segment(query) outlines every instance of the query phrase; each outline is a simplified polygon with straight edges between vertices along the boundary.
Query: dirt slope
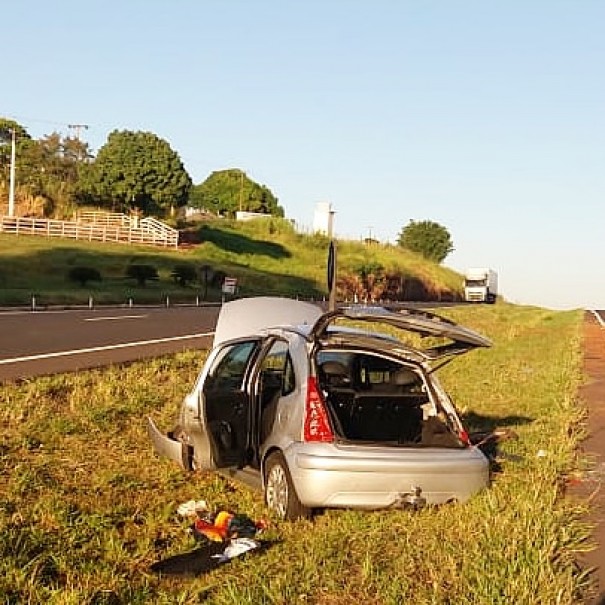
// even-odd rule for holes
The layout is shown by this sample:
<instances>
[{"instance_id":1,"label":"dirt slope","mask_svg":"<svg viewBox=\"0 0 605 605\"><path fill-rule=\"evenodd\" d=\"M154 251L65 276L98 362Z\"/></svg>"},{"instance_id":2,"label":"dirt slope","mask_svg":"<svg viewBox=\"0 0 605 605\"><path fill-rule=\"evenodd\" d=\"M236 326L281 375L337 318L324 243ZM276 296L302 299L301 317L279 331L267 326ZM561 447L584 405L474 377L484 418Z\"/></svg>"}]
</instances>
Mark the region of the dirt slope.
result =
<instances>
[{"instance_id":1,"label":"dirt slope","mask_svg":"<svg viewBox=\"0 0 605 605\"><path fill-rule=\"evenodd\" d=\"M579 495L590 499L591 505L590 522L595 524L593 538L597 544L596 549L584 555L579 563L594 570L592 574L595 587L595 594L589 601L590 605L605 605L605 430L605 331L591 312L587 313L584 324L584 371L588 379L580 390L579 396L586 403L588 410L588 436L583 445L584 454L594 460L594 465L588 473L580 486L573 490Z\"/></svg>"}]
</instances>

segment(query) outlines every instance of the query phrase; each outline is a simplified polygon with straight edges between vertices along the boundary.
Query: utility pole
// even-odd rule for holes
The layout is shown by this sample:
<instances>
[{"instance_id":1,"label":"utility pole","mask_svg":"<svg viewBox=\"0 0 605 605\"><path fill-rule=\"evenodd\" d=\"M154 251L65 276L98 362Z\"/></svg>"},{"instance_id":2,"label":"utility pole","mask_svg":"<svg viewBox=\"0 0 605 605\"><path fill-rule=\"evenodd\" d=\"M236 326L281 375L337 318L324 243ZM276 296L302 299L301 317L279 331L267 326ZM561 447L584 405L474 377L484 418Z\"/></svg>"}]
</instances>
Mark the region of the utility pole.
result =
<instances>
[{"instance_id":1,"label":"utility pole","mask_svg":"<svg viewBox=\"0 0 605 605\"><path fill-rule=\"evenodd\" d=\"M89 126L85 124L68 124L68 128L75 131L75 137L77 141L80 141L80 133L82 129L86 130L90 127Z\"/></svg>"},{"instance_id":2,"label":"utility pole","mask_svg":"<svg viewBox=\"0 0 605 605\"><path fill-rule=\"evenodd\" d=\"M78 143L77 156L77 161L82 161L82 150L79 144L80 142L80 133L82 129L86 130L90 127L85 124L68 124L68 128L75 131L75 138Z\"/></svg>"},{"instance_id":3,"label":"utility pole","mask_svg":"<svg viewBox=\"0 0 605 605\"><path fill-rule=\"evenodd\" d=\"M9 194L9 198L8 213L9 217L14 217L15 207L14 195L15 191L15 172L16 150L16 133L14 127L11 132L12 132L11 143L11 152L10 175Z\"/></svg>"}]
</instances>

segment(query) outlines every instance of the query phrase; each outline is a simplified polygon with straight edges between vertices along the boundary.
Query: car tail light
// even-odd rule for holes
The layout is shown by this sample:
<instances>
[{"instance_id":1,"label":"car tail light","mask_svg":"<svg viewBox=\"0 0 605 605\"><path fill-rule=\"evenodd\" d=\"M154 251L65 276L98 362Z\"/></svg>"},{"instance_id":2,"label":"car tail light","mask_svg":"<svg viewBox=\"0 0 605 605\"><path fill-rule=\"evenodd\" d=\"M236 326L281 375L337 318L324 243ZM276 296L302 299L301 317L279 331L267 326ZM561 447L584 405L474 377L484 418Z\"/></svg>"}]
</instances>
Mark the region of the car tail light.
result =
<instances>
[{"instance_id":1,"label":"car tail light","mask_svg":"<svg viewBox=\"0 0 605 605\"><path fill-rule=\"evenodd\" d=\"M304 428L304 440L307 442L333 442L334 436L329 420L325 404L318 388L316 377L310 377L308 379L305 411Z\"/></svg>"},{"instance_id":2,"label":"car tail light","mask_svg":"<svg viewBox=\"0 0 605 605\"><path fill-rule=\"evenodd\" d=\"M463 428L461 428L458 433L459 438L465 445L469 446L471 445L471 441L467 431Z\"/></svg>"}]
</instances>

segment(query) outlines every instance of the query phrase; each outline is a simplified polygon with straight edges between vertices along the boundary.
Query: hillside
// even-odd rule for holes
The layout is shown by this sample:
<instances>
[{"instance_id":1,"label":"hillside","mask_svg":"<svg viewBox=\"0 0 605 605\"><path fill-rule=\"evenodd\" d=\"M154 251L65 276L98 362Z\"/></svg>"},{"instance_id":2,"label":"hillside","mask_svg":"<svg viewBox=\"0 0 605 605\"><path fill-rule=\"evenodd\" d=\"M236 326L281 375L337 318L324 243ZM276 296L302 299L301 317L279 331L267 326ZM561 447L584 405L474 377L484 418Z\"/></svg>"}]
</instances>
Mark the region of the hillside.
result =
<instances>
[{"instance_id":1,"label":"hillside","mask_svg":"<svg viewBox=\"0 0 605 605\"><path fill-rule=\"evenodd\" d=\"M33 294L37 304L86 304L91 296L95 303L124 303L131 299L135 302L161 303L169 298L170 302L192 302L196 299L219 300L222 277L226 275L238 278L239 295L277 294L313 298L326 297L326 271L328 240L325 236L298 234L288 221L279 218L240 223L223 220L211 221L187 230L183 235L183 240L194 242L173 250L95 243L0 234L0 305L29 305ZM455 272L396 246L343 240L338 242L338 298L345 300L388 297L403 300L448 300L460 298L462 278ZM159 279L142 287L124 276L129 264L149 264L157 269ZM68 280L69 269L80 266L97 269L103 280L99 282L88 282L84 287ZM199 279L182 287L170 275L178 264L187 264L195 269Z\"/></svg>"}]
</instances>

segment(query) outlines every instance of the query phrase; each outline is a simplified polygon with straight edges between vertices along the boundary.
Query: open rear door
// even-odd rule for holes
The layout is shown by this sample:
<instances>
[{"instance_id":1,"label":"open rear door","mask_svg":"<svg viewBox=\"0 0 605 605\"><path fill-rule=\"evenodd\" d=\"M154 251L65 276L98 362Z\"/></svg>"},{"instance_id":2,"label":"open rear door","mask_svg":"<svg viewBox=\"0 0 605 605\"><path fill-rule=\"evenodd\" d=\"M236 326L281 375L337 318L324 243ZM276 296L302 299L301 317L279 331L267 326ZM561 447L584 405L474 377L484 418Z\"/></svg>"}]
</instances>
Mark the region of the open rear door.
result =
<instances>
[{"instance_id":1,"label":"open rear door","mask_svg":"<svg viewBox=\"0 0 605 605\"><path fill-rule=\"evenodd\" d=\"M253 395L248 387L252 366L260 345L260 340L247 340L225 345L216 356L201 387L200 397L201 431L199 438L207 438L212 461L203 465L215 468L243 467L247 462L246 458L251 438L250 431L251 418L254 411Z\"/></svg>"}]
</instances>

